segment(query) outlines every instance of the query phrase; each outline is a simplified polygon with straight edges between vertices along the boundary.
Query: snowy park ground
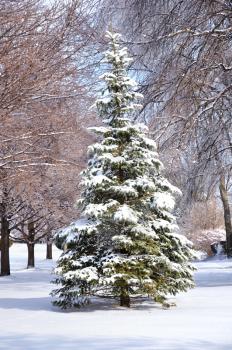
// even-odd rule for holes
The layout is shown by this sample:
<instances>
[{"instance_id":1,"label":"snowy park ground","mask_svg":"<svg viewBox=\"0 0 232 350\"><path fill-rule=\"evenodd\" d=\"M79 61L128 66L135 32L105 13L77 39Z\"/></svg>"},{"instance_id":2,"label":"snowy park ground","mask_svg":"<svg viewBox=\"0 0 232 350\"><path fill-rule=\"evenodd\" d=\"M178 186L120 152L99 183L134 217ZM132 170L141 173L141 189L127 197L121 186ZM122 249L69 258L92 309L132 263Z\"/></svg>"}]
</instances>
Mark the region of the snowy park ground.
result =
<instances>
[{"instance_id":1,"label":"snowy park ground","mask_svg":"<svg viewBox=\"0 0 232 350\"><path fill-rule=\"evenodd\" d=\"M52 305L49 293L54 286L49 283L52 278L51 273L54 262L45 260L45 245L36 246L36 269L26 270L26 246L14 244L10 250L12 276L0 278L0 349L8 350L23 349L46 349L108 350L232 350L232 260L213 260L197 263L196 281L197 287L187 293L178 295L175 299L178 306L165 311L151 302L145 301L141 304L134 303L130 309L125 309L117 306L116 302L106 303L105 300L76 312L61 311ZM60 251L54 249L54 259L58 258Z\"/></svg>"}]
</instances>

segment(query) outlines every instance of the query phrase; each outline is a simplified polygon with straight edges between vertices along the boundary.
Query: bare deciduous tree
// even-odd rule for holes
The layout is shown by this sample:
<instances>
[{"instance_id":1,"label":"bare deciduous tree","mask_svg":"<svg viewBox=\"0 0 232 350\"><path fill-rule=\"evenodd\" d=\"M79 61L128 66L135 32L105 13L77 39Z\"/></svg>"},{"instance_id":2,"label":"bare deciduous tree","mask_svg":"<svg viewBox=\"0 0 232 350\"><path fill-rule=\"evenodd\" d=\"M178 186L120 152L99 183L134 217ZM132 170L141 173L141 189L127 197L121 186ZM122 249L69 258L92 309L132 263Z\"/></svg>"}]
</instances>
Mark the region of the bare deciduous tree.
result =
<instances>
[{"instance_id":1,"label":"bare deciduous tree","mask_svg":"<svg viewBox=\"0 0 232 350\"><path fill-rule=\"evenodd\" d=\"M27 208L31 206L33 210L40 205L44 204L49 212L57 218L54 228L66 222L69 218L78 181L73 175L73 168L81 169L81 157L84 146L88 143L88 138L83 132L83 126L92 115L87 111L91 103L91 96L89 87L91 79L90 73L94 70L93 60L94 52L94 34L92 13L94 6L92 2L75 0L46 2L39 0L21 0L17 1L0 1L0 102L0 168L1 172L0 187L2 191L1 200L1 212L2 246L2 274L10 274L9 257L9 236L12 230L7 228L4 189L9 187L21 195L24 190L23 201ZM60 204L69 195L69 210L59 210ZM21 214L17 216L25 225L26 221ZM42 222L47 217L43 214ZM88 53L91 47L92 56ZM12 200L17 200L12 195ZM47 182L43 183L44 178Z\"/></svg>"},{"instance_id":2,"label":"bare deciduous tree","mask_svg":"<svg viewBox=\"0 0 232 350\"><path fill-rule=\"evenodd\" d=\"M145 97L145 109L141 115L154 131L154 137L159 143L161 150L170 147L174 150L178 149L181 157L187 159L189 155L193 157L194 163L191 167L192 174L188 182L196 191L196 184L206 180L207 184L211 182L209 187L213 188L216 180L218 186L221 178L231 173L232 146L231 133L232 124L231 109L232 68L231 63L232 52L231 47L231 41L232 27L231 22L232 6L230 1L206 0L191 1L171 0L143 0L115 1L105 0L103 11L110 13L109 17L118 26L122 23L121 29L136 58L134 68L140 77L141 89ZM228 242L231 242L232 233L227 222L226 226ZM226 211L225 216L231 222L229 218L228 206L224 207ZM205 178L206 172L211 179Z\"/></svg>"}]
</instances>

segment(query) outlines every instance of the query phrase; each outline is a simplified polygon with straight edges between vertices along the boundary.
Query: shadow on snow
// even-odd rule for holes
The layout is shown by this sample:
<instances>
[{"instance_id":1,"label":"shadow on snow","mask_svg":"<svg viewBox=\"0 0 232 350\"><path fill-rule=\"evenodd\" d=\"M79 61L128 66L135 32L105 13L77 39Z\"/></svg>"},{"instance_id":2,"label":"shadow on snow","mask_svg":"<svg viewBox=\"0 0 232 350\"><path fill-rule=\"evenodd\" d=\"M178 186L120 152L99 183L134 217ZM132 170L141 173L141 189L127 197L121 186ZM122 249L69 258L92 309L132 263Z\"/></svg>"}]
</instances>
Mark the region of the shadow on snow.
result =
<instances>
[{"instance_id":1,"label":"shadow on snow","mask_svg":"<svg viewBox=\"0 0 232 350\"><path fill-rule=\"evenodd\" d=\"M153 339L149 337L125 338L112 338L108 337L100 338L101 337L93 338L73 338L73 339L61 337L45 337L41 334L40 336L34 334L28 335L24 335L12 337L8 336L1 336L0 349L9 350L18 350L22 349L35 350L42 350L51 348L67 350L71 349L90 350L122 350L120 349L128 350L204 350L231 350L231 345L211 342L200 340L165 340Z\"/></svg>"}]
</instances>

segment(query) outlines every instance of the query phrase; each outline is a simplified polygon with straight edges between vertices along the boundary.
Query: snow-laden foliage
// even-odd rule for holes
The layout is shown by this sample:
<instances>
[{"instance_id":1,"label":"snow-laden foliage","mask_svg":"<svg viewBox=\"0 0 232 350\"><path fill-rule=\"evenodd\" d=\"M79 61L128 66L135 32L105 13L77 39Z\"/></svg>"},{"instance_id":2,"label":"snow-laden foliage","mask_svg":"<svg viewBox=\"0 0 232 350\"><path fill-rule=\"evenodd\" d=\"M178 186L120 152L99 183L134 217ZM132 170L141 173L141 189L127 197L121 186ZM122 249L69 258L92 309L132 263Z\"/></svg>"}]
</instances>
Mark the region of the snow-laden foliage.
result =
<instances>
[{"instance_id":1,"label":"snow-laden foliage","mask_svg":"<svg viewBox=\"0 0 232 350\"><path fill-rule=\"evenodd\" d=\"M56 299L54 303L64 308L83 305L88 302L88 297L94 294L103 295L113 295L120 298L121 305L129 306L131 295L150 295L157 301L163 303L169 294L175 295L178 291L184 291L193 286L192 275L192 268L188 261L193 257L189 241L176 232L177 228L174 217L170 212L173 208L175 203L173 195L180 192L159 173L163 166L158 157L154 141L149 139L147 126L140 124L133 125L131 121L133 113L138 106L137 100L142 95L135 93L136 83L127 76L126 69L130 61L125 48L121 49L119 43L120 35L107 32L110 43L110 49L105 56L111 70L102 76L107 88L103 93L103 97L96 101L96 105L105 125L90 129L100 135L100 141L89 147L89 160L87 169L82 172L82 181L83 191L79 204L82 210L82 219L67 229L61 232L58 236L65 239L66 250L60 259L55 272L57 276L56 282L60 287L52 292Z\"/></svg>"}]
</instances>

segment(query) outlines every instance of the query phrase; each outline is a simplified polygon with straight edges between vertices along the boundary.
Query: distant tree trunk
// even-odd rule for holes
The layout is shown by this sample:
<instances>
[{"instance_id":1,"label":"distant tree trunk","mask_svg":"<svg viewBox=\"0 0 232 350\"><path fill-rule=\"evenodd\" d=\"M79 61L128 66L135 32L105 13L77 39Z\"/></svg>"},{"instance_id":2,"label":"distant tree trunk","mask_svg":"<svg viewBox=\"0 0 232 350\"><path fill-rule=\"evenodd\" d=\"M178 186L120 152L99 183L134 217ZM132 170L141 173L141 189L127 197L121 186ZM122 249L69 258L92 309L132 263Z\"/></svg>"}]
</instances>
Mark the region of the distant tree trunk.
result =
<instances>
[{"instance_id":1,"label":"distant tree trunk","mask_svg":"<svg viewBox=\"0 0 232 350\"><path fill-rule=\"evenodd\" d=\"M126 287L122 287L121 289L120 300L120 306L128 307L129 309L130 305L130 298L128 290L128 289L127 285Z\"/></svg>"},{"instance_id":2,"label":"distant tree trunk","mask_svg":"<svg viewBox=\"0 0 232 350\"><path fill-rule=\"evenodd\" d=\"M225 177L223 174L220 178L220 184L219 186L221 198L223 204L224 214L225 227L226 233L226 248L227 256L230 257L232 256L232 226L231 217L229 200L228 196L228 192L226 188L225 181Z\"/></svg>"},{"instance_id":3,"label":"distant tree trunk","mask_svg":"<svg viewBox=\"0 0 232 350\"><path fill-rule=\"evenodd\" d=\"M47 242L46 257L46 259L52 259L52 243L51 242Z\"/></svg>"},{"instance_id":4,"label":"distant tree trunk","mask_svg":"<svg viewBox=\"0 0 232 350\"><path fill-rule=\"evenodd\" d=\"M27 243L28 253L28 262L27 266L28 270L30 268L34 268L35 266L34 248L35 244L33 243Z\"/></svg>"},{"instance_id":5,"label":"distant tree trunk","mask_svg":"<svg viewBox=\"0 0 232 350\"><path fill-rule=\"evenodd\" d=\"M33 222L29 222L28 225L28 235L29 241L27 242L28 254L28 261L27 268L34 268L35 266L34 248L35 243L34 242L35 233L34 224Z\"/></svg>"},{"instance_id":6,"label":"distant tree trunk","mask_svg":"<svg viewBox=\"0 0 232 350\"><path fill-rule=\"evenodd\" d=\"M11 275L10 274L10 268L9 249L10 245L9 238L9 223L7 219L3 214L1 217L1 276Z\"/></svg>"}]
</instances>

